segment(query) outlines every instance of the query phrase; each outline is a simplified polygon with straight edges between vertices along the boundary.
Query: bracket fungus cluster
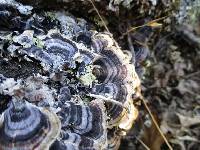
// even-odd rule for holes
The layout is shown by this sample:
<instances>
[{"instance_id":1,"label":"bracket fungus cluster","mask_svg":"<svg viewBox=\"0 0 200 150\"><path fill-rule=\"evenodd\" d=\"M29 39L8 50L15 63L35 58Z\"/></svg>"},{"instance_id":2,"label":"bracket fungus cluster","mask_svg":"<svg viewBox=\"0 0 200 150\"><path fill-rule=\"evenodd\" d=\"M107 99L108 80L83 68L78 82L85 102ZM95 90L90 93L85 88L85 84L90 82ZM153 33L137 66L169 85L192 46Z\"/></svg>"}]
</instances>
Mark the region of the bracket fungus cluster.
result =
<instances>
[{"instance_id":1,"label":"bracket fungus cluster","mask_svg":"<svg viewBox=\"0 0 200 150\"><path fill-rule=\"evenodd\" d=\"M97 150L102 149L118 149L121 138L131 127L139 112L134 105L134 96L140 94L140 82L133 63L131 63L131 56L126 54L122 51L109 33L99 32L91 29L86 21L80 18L76 18L64 10L56 10L48 11L19 3L13 0L5 0L0 2L0 68L0 110L1 114L0 131L0 149L5 150L18 149L22 150L41 149L54 149L58 150L73 149Z\"/></svg>"},{"instance_id":2,"label":"bracket fungus cluster","mask_svg":"<svg viewBox=\"0 0 200 150\"><path fill-rule=\"evenodd\" d=\"M11 105L10 106L4 113L0 126L0 149L18 149L22 150L43 149L48 149L54 141L58 136L60 132L61 125L59 120L57 116L53 113L45 109L41 110L39 108L32 106L28 102L26 105L26 102L22 100L19 101L13 100Z\"/></svg>"}]
</instances>

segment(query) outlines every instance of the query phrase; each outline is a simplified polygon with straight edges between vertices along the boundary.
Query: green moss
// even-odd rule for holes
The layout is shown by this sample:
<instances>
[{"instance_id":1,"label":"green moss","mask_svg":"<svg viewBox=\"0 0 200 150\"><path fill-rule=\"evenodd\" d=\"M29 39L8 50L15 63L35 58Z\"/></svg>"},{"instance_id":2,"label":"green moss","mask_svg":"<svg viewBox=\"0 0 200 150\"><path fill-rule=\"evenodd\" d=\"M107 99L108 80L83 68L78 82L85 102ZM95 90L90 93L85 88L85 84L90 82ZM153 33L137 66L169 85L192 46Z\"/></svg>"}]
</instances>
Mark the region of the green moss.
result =
<instances>
[{"instance_id":1,"label":"green moss","mask_svg":"<svg viewBox=\"0 0 200 150\"><path fill-rule=\"evenodd\" d=\"M188 14L188 23L189 21L191 25L192 24L194 26L196 26L200 21L199 17L200 19L200 1L196 0L193 5Z\"/></svg>"},{"instance_id":2,"label":"green moss","mask_svg":"<svg viewBox=\"0 0 200 150\"><path fill-rule=\"evenodd\" d=\"M38 38L33 38L33 40L36 46L40 48L43 48L44 46L44 42Z\"/></svg>"},{"instance_id":3,"label":"green moss","mask_svg":"<svg viewBox=\"0 0 200 150\"><path fill-rule=\"evenodd\" d=\"M85 74L80 76L79 81L80 79L81 83L87 86L91 85L93 82L94 80L95 82L96 78L92 73L92 66L86 66L86 73Z\"/></svg>"},{"instance_id":4,"label":"green moss","mask_svg":"<svg viewBox=\"0 0 200 150\"><path fill-rule=\"evenodd\" d=\"M56 20L56 17L54 12L45 12L45 16L48 17L50 17L52 20Z\"/></svg>"}]
</instances>

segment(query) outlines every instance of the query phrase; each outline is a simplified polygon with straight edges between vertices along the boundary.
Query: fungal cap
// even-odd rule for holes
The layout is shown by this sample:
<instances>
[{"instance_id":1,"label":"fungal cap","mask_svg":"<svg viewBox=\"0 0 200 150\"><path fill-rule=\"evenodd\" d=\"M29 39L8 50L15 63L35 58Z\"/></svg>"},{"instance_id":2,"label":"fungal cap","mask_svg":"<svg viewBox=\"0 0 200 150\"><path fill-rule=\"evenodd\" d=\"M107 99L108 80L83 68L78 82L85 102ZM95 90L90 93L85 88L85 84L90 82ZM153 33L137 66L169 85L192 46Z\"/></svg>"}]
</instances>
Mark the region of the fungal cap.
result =
<instances>
[{"instance_id":1,"label":"fungal cap","mask_svg":"<svg viewBox=\"0 0 200 150\"><path fill-rule=\"evenodd\" d=\"M42 150L47 150L56 139L60 133L61 127L60 121L56 115L46 109L40 109L28 103L27 103L23 106L22 102L19 107L17 105L15 106L10 106L4 113L1 119L0 126L0 149L5 150L10 150L14 149L27 150L37 149Z\"/></svg>"}]
</instances>

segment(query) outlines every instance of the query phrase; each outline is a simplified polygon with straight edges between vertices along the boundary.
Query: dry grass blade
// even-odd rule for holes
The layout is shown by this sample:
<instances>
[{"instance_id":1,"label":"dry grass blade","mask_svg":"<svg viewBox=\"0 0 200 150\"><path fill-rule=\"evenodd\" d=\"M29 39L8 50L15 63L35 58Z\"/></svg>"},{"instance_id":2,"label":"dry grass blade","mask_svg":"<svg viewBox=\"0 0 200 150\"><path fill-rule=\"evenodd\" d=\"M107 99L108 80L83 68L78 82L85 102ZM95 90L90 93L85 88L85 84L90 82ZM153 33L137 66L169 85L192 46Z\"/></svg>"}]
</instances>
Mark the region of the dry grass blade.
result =
<instances>
[{"instance_id":1,"label":"dry grass blade","mask_svg":"<svg viewBox=\"0 0 200 150\"><path fill-rule=\"evenodd\" d=\"M146 150L150 150L150 148L141 140L137 137L135 135L135 137L142 145Z\"/></svg>"},{"instance_id":2,"label":"dry grass blade","mask_svg":"<svg viewBox=\"0 0 200 150\"><path fill-rule=\"evenodd\" d=\"M146 26L157 27L163 25L161 24L156 22L162 20L168 17L166 16L164 17L162 17L148 22L142 25L134 27L131 27L127 32L123 33L121 37L119 38L122 38L129 33L139 28L145 27Z\"/></svg>"},{"instance_id":3,"label":"dry grass blade","mask_svg":"<svg viewBox=\"0 0 200 150\"><path fill-rule=\"evenodd\" d=\"M107 32L111 33L110 32L105 22L101 16L93 1L91 0L89 0L93 7L97 13L102 22L104 26L107 31Z\"/></svg>"},{"instance_id":4,"label":"dry grass blade","mask_svg":"<svg viewBox=\"0 0 200 150\"><path fill-rule=\"evenodd\" d=\"M173 149L169 143L167 139L161 130L153 115L151 112L151 111L148 106L147 103L146 103L144 98L143 97L139 98L141 99L143 103L151 118L157 129L164 140L170 150L174 150Z\"/></svg>"}]
</instances>

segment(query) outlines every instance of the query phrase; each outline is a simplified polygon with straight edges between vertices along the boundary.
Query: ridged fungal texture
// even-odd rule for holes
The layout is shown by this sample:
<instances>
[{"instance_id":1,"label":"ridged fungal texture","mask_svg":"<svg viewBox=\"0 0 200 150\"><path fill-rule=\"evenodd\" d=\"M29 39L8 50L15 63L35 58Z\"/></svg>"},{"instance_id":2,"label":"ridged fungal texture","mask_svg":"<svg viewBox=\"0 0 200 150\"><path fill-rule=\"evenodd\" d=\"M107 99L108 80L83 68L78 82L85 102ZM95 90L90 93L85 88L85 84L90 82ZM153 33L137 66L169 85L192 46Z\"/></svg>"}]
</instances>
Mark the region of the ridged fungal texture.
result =
<instances>
[{"instance_id":1,"label":"ridged fungal texture","mask_svg":"<svg viewBox=\"0 0 200 150\"><path fill-rule=\"evenodd\" d=\"M48 149L58 136L59 135L61 126L60 121L57 116L53 113L49 111L44 109L40 109L22 100L13 100L9 107L4 113L1 119L0 128L0 149L5 150L19 149L21 150L44 149Z\"/></svg>"},{"instance_id":2,"label":"ridged fungal texture","mask_svg":"<svg viewBox=\"0 0 200 150\"><path fill-rule=\"evenodd\" d=\"M13 0L4 0L0 5L0 17L2 20L0 23L0 101L1 122L0 131L0 149L6 150L15 149L52 149L60 150L67 149L87 149L91 150L108 149L118 149L120 142L121 136L126 134L133 124L134 120L137 118L138 112L134 104L134 95L138 95L140 91L140 81L135 70L135 64L131 63L131 58L120 49L110 33L98 32L91 29L86 21L80 18L73 16L64 10L60 10L44 11L44 9L34 6L24 5ZM143 59L142 55L136 54L137 57Z\"/></svg>"}]
</instances>

